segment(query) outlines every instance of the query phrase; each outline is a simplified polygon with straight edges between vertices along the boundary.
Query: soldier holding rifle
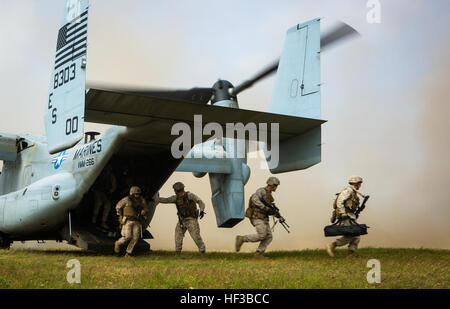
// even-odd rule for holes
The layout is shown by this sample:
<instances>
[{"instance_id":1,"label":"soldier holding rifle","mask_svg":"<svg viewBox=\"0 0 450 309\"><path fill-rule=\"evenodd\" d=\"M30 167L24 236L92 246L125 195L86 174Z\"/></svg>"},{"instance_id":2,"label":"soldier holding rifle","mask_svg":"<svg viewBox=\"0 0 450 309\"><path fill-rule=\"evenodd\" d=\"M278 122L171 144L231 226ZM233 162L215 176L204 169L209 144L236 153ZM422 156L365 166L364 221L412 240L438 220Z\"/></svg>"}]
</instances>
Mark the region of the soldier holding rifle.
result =
<instances>
[{"instance_id":1,"label":"soldier holding rifle","mask_svg":"<svg viewBox=\"0 0 450 309\"><path fill-rule=\"evenodd\" d=\"M342 225L347 226L356 223L356 219L359 217L359 213L364 209L365 203L370 196L365 196L358 192L364 180L359 176L352 176L349 180L349 186L339 193L335 201L333 214L331 220L333 224L336 220L340 220ZM334 251L336 247L343 246L348 244L348 254L351 256L356 250L360 241L360 236L344 236L339 238L333 242L328 244L326 248L328 253L332 257L334 257ZM364 201L359 208L360 200L358 196L359 195L363 197Z\"/></svg>"},{"instance_id":2,"label":"soldier holding rifle","mask_svg":"<svg viewBox=\"0 0 450 309\"><path fill-rule=\"evenodd\" d=\"M256 228L256 234L243 236L237 235L235 243L235 250L238 252L244 242L260 242L255 254L255 257L261 258L259 257L266 258L263 255L267 247L271 242L273 238L271 229L269 223L269 216L272 215L278 217L284 228L288 227L283 217L279 213L278 208L274 207L273 206L274 199L272 195L276 190L280 184L279 178L271 177L267 181L267 186L259 189L250 197L249 206L246 211L245 216L249 218L251 223Z\"/></svg>"}]
</instances>

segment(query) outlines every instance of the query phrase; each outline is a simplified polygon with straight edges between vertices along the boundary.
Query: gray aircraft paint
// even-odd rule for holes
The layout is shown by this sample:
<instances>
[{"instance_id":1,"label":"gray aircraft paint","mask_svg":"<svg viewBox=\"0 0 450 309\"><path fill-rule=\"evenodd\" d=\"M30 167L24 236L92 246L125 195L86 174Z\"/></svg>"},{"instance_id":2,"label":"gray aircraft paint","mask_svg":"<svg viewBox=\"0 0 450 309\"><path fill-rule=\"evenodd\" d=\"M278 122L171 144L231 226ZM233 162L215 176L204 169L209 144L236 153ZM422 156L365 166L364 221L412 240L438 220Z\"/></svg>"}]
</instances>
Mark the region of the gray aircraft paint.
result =
<instances>
[{"instance_id":1,"label":"gray aircraft paint","mask_svg":"<svg viewBox=\"0 0 450 309\"><path fill-rule=\"evenodd\" d=\"M248 122L247 117L258 123L267 123L271 120L280 123L283 152L291 153L283 159L283 172L300 169L320 162L320 153L308 162L295 156L301 143L307 140L307 145L300 149L309 156L312 143L320 142L320 135L311 135L311 130L317 130L324 121L316 119L301 118L317 114L317 100L313 108L313 114L300 112L293 113L291 103L278 102L286 95L285 91L275 91L271 106L280 104L280 108L273 110L273 114L238 109L237 102L225 100L214 102L216 106L211 106L129 95L99 90L86 91L85 85L87 22L88 0L66 0L58 38L55 60L44 117L46 136L19 135L0 132L0 159L4 161L0 182L0 234L8 235L12 239L30 239L34 236L56 231L67 225L70 211L76 208L114 154L121 150L126 142L136 143L131 146L153 143L169 148L171 141L167 129L176 121L191 121L189 113L201 113L205 118L217 120L225 128L225 123ZM245 156L240 158L225 158L221 161L194 156L179 166L180 170L197 173L198 177L209 173L213 195L211 200L215 211L218 226L230 228L244 218L244 187L250 175ZM83 126L85 118L94 122L113 124L98 139L86 144L82 139L84 135ZM296 49L306 49L305 59L319 59L307 56L310 50L304 46L308 40L304 40L297 44L286 44L280 64L280 70L288 74L298 74L298 68L293 72L283 66L283 59L294 55ZM225 152L236 149L236 145L245 141L224 138L222 142ZM320 89L312 87L293 104L303 104L301 98L321 98L317 95ZM312 70L313 77L318 75L319 63L312 65L302 60L300 66L305 65ZM304 31L299 25L288 32L288 42L296 31ZM313 30L308 39L319 34L317 20ZM288 93L291 97L298 89L294 89L290 80ZM176 168L172 161L168 167L172 173ZM277 78L277 87L284 87L283 78L279 83ZM150 213L154 213L154 202ZM211 146L205 143L200 147Z\"/></svg>"}]
</instances>

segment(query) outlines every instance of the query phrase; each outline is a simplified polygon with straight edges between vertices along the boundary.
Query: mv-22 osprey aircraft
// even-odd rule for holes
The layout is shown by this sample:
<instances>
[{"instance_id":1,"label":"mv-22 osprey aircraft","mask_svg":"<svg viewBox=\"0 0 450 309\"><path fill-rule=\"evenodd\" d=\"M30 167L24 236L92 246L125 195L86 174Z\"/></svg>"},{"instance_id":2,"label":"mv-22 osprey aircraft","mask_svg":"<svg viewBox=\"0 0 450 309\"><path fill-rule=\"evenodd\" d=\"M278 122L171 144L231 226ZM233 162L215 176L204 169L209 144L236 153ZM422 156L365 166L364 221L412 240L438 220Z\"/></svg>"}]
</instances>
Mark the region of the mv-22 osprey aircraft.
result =
<instances>
[{"instance_id":1,"label":"mv-22 osprey aircraft","mask_svg":"<svg viewBox=\"0 0 450 309\"><path fill-rule=\"evenodd\" d=\"M185 157L175 158L171 152L172 142L178 137L171 134L171 126L182 122L194 129L194 115L201 115L203 122L214 122L225 128L227 123L279 124L279 165L270 169L273 174L304 169L319 163L321 159L321 125L326 121L320 120L320 53L323 48L356 32L344 23L320 39L320 20L316 19L295 26L288 30L281 58L253 78L235 87L228 81L220 80L211 88L193 88L189 90L122 90L86 89L88 0L66 0L62 22L58 35L55 59L44 116L46 135L41 136L0 133L0 159L4 162L0 180L0 248L8 248L13 241L38 240L65 240L70 244L90 250L112 250L117 228L112 224L110 230L97 230L90 221L92 210L92 189L105 167L110 166L117 179L126 181L118 186L126 193L130 185L138 185L143 189L145 198L150 201L174 171L192 172L197 178L209 174L212 193L211 199L218 227L232 227L244 219L244 186L251 175L245 157L208 158L190 155L208 148L217 151L218 143L224 152L243 141L236 138L208 141L205 136ZM268 113L238 109L237 94L273 72L277 72L275 86ZM112 125L101 135L84 132L84 121ZM152 237L147 228L154 214L156 202L152 202L150 216L144 226L143 240ZM141 239L137 248L149 249L149 244ZM114 202L125 196L117 192ZM115 213L111 210L110 221L115 222Z\"/></svg>"}]
</instances>

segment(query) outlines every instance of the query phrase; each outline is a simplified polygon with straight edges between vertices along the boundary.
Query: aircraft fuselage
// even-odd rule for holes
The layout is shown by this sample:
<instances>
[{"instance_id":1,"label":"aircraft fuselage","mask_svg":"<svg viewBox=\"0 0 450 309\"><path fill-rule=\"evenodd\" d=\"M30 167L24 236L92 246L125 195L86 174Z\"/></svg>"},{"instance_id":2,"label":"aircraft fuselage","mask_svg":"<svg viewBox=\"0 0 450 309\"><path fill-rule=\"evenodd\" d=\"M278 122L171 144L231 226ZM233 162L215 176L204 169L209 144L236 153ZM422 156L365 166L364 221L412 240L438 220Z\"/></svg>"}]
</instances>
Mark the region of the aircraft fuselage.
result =
<instances>
[{"instance_id":1,"label":"aircraft fuselage","mask_svg":"<svg viewBox=\"0 0 450 309\"><path fill-rule=\"evenodd\" d=\"M87 144L81 142L71 148L54 155L49 155L46 142L42 137L29 136L28 144L26 148L19 152L17 160L13 162L5 161L0 179L0 232L8 235L12 238L24 239L28 236L39 234L45 234L59 228L68 221L68 213L77 207L85 194L93 184L113 154L119 149L121 142L121 136L127 129L123 127L112 126L101 137Z\"/></svg>"}]
</instances>

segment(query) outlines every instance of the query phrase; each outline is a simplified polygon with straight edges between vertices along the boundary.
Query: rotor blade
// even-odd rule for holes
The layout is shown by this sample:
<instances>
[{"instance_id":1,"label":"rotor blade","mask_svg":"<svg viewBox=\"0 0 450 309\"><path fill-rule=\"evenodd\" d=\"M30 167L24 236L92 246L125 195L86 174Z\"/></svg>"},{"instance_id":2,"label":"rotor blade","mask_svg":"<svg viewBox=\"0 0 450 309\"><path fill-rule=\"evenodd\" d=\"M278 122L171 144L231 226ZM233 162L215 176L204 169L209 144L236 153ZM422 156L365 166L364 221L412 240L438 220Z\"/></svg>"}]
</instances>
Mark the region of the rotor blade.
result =
<instances>
[{"instance_id":1,"label":"rotor blade","mask_svg":"<svg viewBox=\"0 0 450 309\"><path fill-rule=\"evenodd\" d=\"M116 87L110 87L102 85L92 85L88 88L93 88L98 89L124 93L151 97L156 98L167 99L181 101L190 103L201 104L206 104L210 101L212 97L214 92L214 88L194 88L186 90L153 89L136 88Z\"/></svg>"},{"instance_id":2,"label":"rotor blade","mask_svg":"<svg viewBox=\"0 0 450 309\"><path fill-rule=\"evenodd\" d=\"M239 93L250 87L256 82L268 76L277 70L279 63L279 59L274 62L274 63L270 65L265 69L261 72L249 80L246 81L235 87L232 91L232 95L235 96Z\"/></svg>"},{"instance_id":3,"label":"rotor blade","mask_svg":"<svg viewBox=\"0 0 450 309\"><path fill-rule=\"evenodd\" d=\"M355 29L348 25L342 22L341 22L335 28L324 35L321 39L321 51L325 50L333 44L343 39L348 38L354 35L359 34ZM256 82L268 76L277 71L279 63L279 59L258 74L252 78L242 83L234 88L231 94L235 96L239 93L252 86Z\"/></svg>"},{"instance_id":4,"label":"rotor blade","mask_svg":"<svg viewBox=\"0 0 450 309\"><path fill-rule=\"evenodd\" d=\"M323 36L321 38L321 48L322 52L324 50L334 43L335 43L342 40L343 39L349 38L354 35L359 35L359 33L353 28L347 24L339 21L339 25L335 27L332 31L330 31Z\"/></svg>"}]
</instances>

